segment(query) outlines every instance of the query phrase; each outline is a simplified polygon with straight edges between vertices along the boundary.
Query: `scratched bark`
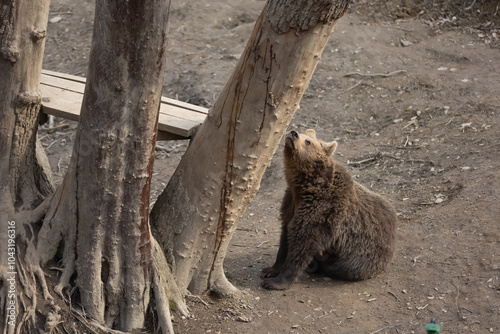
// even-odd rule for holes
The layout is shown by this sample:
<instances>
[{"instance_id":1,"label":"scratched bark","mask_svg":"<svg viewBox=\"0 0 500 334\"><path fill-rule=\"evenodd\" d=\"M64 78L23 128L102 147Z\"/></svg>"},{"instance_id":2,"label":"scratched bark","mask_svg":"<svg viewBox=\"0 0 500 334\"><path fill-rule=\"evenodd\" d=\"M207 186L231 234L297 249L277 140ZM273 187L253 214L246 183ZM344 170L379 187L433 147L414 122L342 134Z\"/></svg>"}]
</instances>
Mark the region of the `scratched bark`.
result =
<instances>
[{"instance_id":1,"label":"scratched bark","mask_svg":"<svg viewBox=\"0 0 500 334\"><path fill-rule=\"evenodd\" d=\"M229 242L243 213L259 188L261 179L288 125L297 109L335 24L347 8L348 1L269 1L257 22L251 37L232 75L205 121L194 138L165 190L156 202L151 214L151 221L154 233L164 249L169 250L168 259L173 267L180 287L195 293L202 293L208 290L225 295L237 293L237 289L228 282L223 272L223 262Z\"/></svg>"}]
</instances>

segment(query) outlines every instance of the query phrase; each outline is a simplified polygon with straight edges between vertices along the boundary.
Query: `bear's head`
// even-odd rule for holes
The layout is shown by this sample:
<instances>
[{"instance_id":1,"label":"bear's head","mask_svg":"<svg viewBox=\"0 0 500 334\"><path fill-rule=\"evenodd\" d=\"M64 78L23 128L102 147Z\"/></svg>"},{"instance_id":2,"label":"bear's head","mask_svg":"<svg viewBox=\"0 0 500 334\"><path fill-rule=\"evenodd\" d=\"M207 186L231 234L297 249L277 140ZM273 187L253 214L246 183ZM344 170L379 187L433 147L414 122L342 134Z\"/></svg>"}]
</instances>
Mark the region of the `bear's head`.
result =
<instances>
[{"instance_id":1,"label":"bear's head","mask_svg":"<svg viewBox=\"0 0 500 334\"><path fill-rule=\"evenodd\" d=\"M324 169L331 169L333 162L332 156L337 148L337 142L335 141L328 143L316 138L315 130L307 129L304 134L300 134L295 131L292 131L288 133L285 140L284 157L286 170L292 173L295 172L302 172L307 174L320 172Z\"/></svg>"}]
</instances>

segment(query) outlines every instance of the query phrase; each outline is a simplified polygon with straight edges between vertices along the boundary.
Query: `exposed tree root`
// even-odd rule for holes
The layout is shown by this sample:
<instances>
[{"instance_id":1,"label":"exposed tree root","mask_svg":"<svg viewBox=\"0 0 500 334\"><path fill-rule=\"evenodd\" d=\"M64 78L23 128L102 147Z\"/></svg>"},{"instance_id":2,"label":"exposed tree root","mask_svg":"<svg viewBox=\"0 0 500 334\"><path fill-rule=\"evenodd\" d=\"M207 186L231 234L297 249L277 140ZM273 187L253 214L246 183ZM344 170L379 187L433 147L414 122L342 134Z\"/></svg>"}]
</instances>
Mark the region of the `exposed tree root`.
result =
<instances>
[{"instance_id":1,"label":"exposed tree root","mask_svg":"<svg viewBox=\"0 0 500 334\"><path fill-rule=\"evenodd\" d=\"M57 306L55 297L68 305L73 317L77 319L88 333L123 333L111 329L116 318L111 315L107 321L101 322L89 319L89 314L72 307L71 293L68 292L75 289L70 282L71 277L78 273L75 264L76 234L76 226L63 219L55 219L60 205L64 201L61 197L62 189L58 189L56 193L45 201L33 211L25 212L22 219L18 213L15 218L19 222L26 222L18 227L17 249L19 250L16 254L17 288L16 294L19 313L17 317L16 326L6 326L2 334L25 333L30 333L40 326L40 319L37 314L37 308L40 304L39 300L39 292L44 300L46 316L44 328L48 332L64 332L64 324L61 320L61 313L67 313ZM156 240L151 236L151 254L149 275L145 282L146 286L153 287L139 302L147 309L150 297L154 297L158 324L164 333L173 333L173 329L170 311L172 309L187 317L189 312L180 289L179 289L162 250ZM58 250L62 251L62 268L49 268L61 271L59 282L54 288L56 295L52 296L43 268L48 269L45 264L55 257ZM123 285L113 287L113 284L103 284L103 294L110 293L106 300L117 305L122 302L120 298L111 297L122 293ZM0 307L4 322L8 320L6 316L7 284L4 284L0 293ZM32 223L37 223L45 217L40 231L33 229ZM121 275L125 273L117 269L120 274L114 278L124 281ZM1 279L4 283L8 277L3 277L7 270L3 270ZM95 273L100 281L103 271ZM71 186L64 182L62 186ZM48 206L52 201L53 207ZM109 309L114 305L107 305Z\"/></svg>"},{"instance_id":2,"label":"exposed tree root","mask_svg":"<svg viewBox=\"0 0 500 334\"><path fill-rule=\"evenodd\" d=\"M153 265L154 269L152 275L153 282L152 282L160 328L164 334L170 333L174 333L171 320L170 307L176 310L181 314L185 316L190 315L182 294L178 288L167 262L164 254L156 240L152 238Z\"/></svg>"}]
</instances>

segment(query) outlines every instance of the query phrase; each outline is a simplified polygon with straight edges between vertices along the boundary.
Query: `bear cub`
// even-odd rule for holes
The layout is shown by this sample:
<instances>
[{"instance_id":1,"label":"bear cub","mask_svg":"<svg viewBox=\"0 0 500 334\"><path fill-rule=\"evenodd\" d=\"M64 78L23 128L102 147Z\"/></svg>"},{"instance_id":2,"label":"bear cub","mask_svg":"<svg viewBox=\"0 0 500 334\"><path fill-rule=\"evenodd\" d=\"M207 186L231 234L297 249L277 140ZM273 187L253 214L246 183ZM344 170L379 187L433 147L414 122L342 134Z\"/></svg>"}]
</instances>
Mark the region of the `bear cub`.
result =
<instances>
[{"instance_id":1,"label":"bear cub","mask_svg":"<svg viewBox=\"0 0 500 334\"><path fill-rule=\"evenodd\" d=\"M280 290L288 288L301 272L309 268L308 272L315 271L321 272L330 277L353 281L367 279L384 270L392 260L395 248L397 217L395 210L387 200L354 181L346 167L333 160L332 156L338 146L336 141L328 143L316 138L315 130L308 130L303 134L292 131L286 136L284 150L285 175L287 186L281 207L282 228L278 253L274 265L262 270L263 288Z\"/></svg>"}]
</instances>

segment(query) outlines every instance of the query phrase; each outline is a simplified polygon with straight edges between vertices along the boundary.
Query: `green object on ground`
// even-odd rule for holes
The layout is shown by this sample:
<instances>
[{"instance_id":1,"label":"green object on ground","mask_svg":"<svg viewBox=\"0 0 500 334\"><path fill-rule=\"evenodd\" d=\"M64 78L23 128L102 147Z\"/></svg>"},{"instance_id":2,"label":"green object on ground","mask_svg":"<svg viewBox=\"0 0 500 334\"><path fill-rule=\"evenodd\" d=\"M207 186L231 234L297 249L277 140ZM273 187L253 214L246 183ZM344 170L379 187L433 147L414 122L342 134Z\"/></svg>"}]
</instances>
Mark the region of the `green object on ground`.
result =
<instances>
[{"instance_id":1,"label":"green object on ground","mask_svg":"<svg viewBox=\"0 0 500 334\"><path fill-rule=\"evenodd\" d=\"M430 323L427 324L425 328L427 332L427 334L438 334L440 330L440 325L436 324L436 319L434 318L432 318Z\"/></svg>"}]
</instances>

